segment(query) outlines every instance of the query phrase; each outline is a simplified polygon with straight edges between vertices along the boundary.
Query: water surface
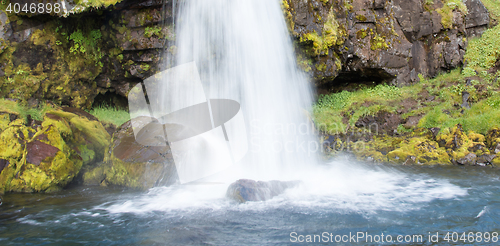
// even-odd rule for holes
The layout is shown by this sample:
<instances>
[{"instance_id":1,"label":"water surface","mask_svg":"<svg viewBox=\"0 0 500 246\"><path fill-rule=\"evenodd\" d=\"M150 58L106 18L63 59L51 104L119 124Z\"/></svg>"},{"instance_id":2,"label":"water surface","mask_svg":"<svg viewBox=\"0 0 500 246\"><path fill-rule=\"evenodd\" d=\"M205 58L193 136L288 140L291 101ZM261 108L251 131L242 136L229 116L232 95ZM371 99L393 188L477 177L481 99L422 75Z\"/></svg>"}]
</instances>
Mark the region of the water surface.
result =
<instances>
[{"instance_id":1,"label":"water surface","mask_svg":"<svg viewBox=\"0 0 500 246\"><path fill-rule=\"evenodd\" d=\"M60 245L74 243L97 245L242 245L246 244L263 245L292 244L290 234L301 235L328 233L339 235L360 232L376 235L408 235L421 234L427 246L429 232L438 234L441 245L447 232L500 232L500 189L499 170L491 168L445 166L427 167L397 167L389 165L378 166L349 163L345 160L330 163L309 174L304 174L304 184L268 201L237 204L223 197L228 184L202 185L181 185L169 187L160 187L141 192L109 187L79 187L53 194L8 194L4 196L5 203L0 206L0 245L29 244L49 244Z\"/></svg>"}]
</instances>

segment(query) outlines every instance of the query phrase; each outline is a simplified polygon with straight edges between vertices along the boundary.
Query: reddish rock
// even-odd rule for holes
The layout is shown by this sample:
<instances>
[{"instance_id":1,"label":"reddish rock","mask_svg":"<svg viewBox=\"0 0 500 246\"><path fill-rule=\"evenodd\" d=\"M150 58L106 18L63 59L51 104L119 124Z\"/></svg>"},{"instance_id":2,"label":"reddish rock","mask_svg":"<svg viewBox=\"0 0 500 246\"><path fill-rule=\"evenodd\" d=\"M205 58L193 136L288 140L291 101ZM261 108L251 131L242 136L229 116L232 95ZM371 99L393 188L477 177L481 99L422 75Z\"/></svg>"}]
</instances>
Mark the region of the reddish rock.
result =
<instances>
[{"instance_id":1,"label":"reddish rock","mask_svg":"<svg viewBox=\"0 0 500 246\"><path fill-rule=\"evenodd\" d=\"M55 147L37 140L34 141L27 144L27 156L26 158L27 162L35 165L38 166L45 158L50 157L54 157L59 150L59 149Z\"/></svg>"}]
</instances>

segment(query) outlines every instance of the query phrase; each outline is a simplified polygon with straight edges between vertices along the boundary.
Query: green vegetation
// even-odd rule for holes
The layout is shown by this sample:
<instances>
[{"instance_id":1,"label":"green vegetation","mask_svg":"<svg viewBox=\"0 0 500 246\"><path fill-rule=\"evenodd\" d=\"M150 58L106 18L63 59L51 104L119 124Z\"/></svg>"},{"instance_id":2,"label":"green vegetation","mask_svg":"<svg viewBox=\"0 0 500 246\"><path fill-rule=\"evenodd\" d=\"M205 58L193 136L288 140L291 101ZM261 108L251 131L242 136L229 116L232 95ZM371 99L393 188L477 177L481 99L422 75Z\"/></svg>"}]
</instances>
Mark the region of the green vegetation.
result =
<instances>
[{"instance_id":1,"label":"green vegetation","mask_svg":"<svg viewBox=\"0 0 500 246\"><path fill-rule=\"evenodd\" d=\"M496 61L500 58L500 50L497 48L500 47L500 25L498 25L493 28L486 30L480 38L475 38L470 41L464 58L467 64L467 69L464 71L470 71L472 69L487 70L494 66Z\"/></svg>"},{"instance_id":2,"label":"green vegetation","mask_svg":"<svg viewBox=\"0 0 500 246\"><path fill-rule=\"evenodd\" d=\"M282 0L281 3L281 7L286 20L288 29L291 34L295 33L294 32L294 28L295 24L293 20L294 19L293 17L292 10L289 5L288 0Z\"/></svg>"},{"instance_id":3,"label":"green vegetation","mask_svg":"<svg viewBox=\"0 0 500 246\"><path fill-rule=\"evenodd\" d=\"M119 109L112 107L99 106L88 111L89 113L93 115L101 121L101 122L114 124L115 126L119 126L131 119L130 118L129 113L125 110Z\"/></svg>"},{"instance_id":4,"label":"green vegetation","mask_svg":"<svg viewBox=\"0 0 500 246\"><path fill-rule=\"evenodd\" d=\"M331 134L344 132L353 127L355 122L361 117L368 115L375 115L381 111L400 114L403 119L418 115L423 116L417 126L426 128L437 127L443 129L452 127L457 124L461 124L464 130L484 134L493 127L500 127L500 95L499 90L500 71L495 74L489 73L482 73L476 80L472 80L470 85L466 85L466 78L458 68L448 73L442 74L433 79L426 80L422 77L420 83L400 88L382 84L372 87L364 87L357 91L351 92L345 91L327 95L321 95L313 109L316 124L319 129ZM462 108L462 92L469 92L469 103L472 104L470 109Z\"/></svg>"},{"instance_id":5,"label":"green vegetation","mask_svg":"<svg viewBox=\"0 0 500 246\"><path fill-rule=\"evenodd\" d=\"M0 150L0 158L8 161L10 164L3 169L0 175L0 194L7 192L54 192L67 186L79 172L82 166L90 165L104 158L105 149L110 143L110 136L100 122L89 119L87 117L65 111L58 107L44 106L34 109L24 106L21 101L17 102L0 98ZM35 124L27 121L29 115L41 121ZM41 158L29 158L34 155Z\"/></svg>"},{"instance_id":6,"label":"green vegetation","mask_svg":"<svg viewBox=\"0 0 500 246\"><path fill-rule=\"evenodd\" d=\"M339 25L335 17L335 13L332 8L329 13L323 27L323 31L321 36L315 31L307 33L300 37L300 43L312 43L312 50L310 55L316 56L321 55L328 55L329 49L335 45L339 45L343 44L344 40L342 37L345 36L345 32Z\"/></svg>"},{"instance_id":7,"label":"green vegetation","mask_svg":"<svg viewBox=\"0 0 500 246\"><path fill-rule=\"evenodd\" d=\"M73 40L73 46L69 48L70 53L75 54L86 54L87 57L93 60L97 64L101 67L104 67L101 61L103 54L101 51L99 43L100 43L102 35L100 30L92 30L85 36L79 28L78 30L74 32L69 36L69 40Z\"/></svg>"},{"instance_id":8,"label":"green vegetation","mask_svg":"<svg viewBox=\"0 0 500 246\"><path fill-rule=\"evenodd\" d=\"M464 76L476 76L476 71L483 72L486 70L491 69L500 58L500 50L497 48L500 47L500 25L498 25L485 31L481 37L470 40L464 58L466 65L463 71ZM488 9L492 17L498 19L500 16L500 2L493 0L487 0L483 3Z\"/></svg>"},{"instance_id":9,"label":"green vegetation","mask_svg":"<svg viewBox=\"0 0 500 246\"><path fill-rule=\"evenodd\" d=\"M161 37L162 31L162 27L158 25L159 26L147 27L145 28L145 32L144 36L147 38L149 38L153 36L156 36Z\"/></svg>"},{"instance_id":10,"label":"green vegetation","mask_svg":"<svg viewBox=\"0 0 500 246\"><path fill-rule=\"evenodd\" d=\"M436 9L436 10L441 16L441 22L444 28L451 29L453 25L453 11L457 9L461 12L462 15L466 15L468 12L466 5L461 1L463 0L445 0L442 8Z\"/></svg>"},{"instance_id":11,"label":"green vegetation","mask_svg":"<svg viewBox=\"0 0 500 246\"><path fill-rule=\"evenodd\" d=\"M487 8L490 13L490 16L494 19L498 21L500 21L500 1L494 0L482 0L483 5Z\"/></svg>"},{"instance_id":12,"label":"green vegetation","mask_svg":"<svg viewBox=\"0 0 500 246\"><path fill-rule=\"evenodd\" d=\"M75 3L87 7L93 7L97 8L102 7L107 7L111 5L115 5L117 3L123 1L121 0L75 0Z\"/></svg>"},{"instance_id":13,"label":"green vegetation","mask_svg":"<svg viewBox=\"0 0 500 246\"><path fill-rule=\"evenodd\" d=\"M48 104L41 104L40 106L36 107L29 107L25 105L21 104L17 102L1 98L0 99L0 112L6 112L17 115L22 119L26 121L29 115L32 119L42 121L44 116L45 112L49 111L53 109L53 106L52 106Z\"/></svg>"},{"instance_id":14,"label":"green vegetation","mask_svg":"<svg viewBox=\"0 0 500 246\"><path fill-rule=\"evenodd\" d=\"M373 115L382 110L390 112L396 111L399 107L396 101L401 101L405 98L409 98L415 96L412 87L406 87L400 88L381 84L373 87L365 87L355 92L344 91L327 95L321 95L318 100L317 104L313 108L313 112L318 128L323 131L327 132L331 134L345 132L350 126L351 128L360 116Z\"/></svg>"},{"instance_id":15,"label":"green vegetation","mask_svg":"<svg viewBox=\"0 0 500 246\"><path fill-rule=\"evenodd\" d=\"M386 44L385 36L381 36L378 34L376 34L371 40L371 50L372 50L388 49L389 47L387 43Z\"/></svg>"}]
</instances>

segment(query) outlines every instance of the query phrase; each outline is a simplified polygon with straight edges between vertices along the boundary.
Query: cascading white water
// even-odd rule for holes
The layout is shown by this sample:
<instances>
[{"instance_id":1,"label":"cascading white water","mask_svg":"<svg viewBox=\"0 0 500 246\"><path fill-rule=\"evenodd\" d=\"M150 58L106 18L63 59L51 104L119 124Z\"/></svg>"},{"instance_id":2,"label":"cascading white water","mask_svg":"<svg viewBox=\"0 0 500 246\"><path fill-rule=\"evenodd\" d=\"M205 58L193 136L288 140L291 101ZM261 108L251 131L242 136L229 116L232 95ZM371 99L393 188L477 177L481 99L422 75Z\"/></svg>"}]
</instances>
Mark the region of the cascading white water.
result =
<instances>
[{"instance_id":1,"label":"cascading white water","mask_svg":"<svg viewBox=\"0 0 500 246\"><path fill-rule=\"evenodd\" d=\"M467 191L442 179L434 179L425 175L411 175L386 167L368 167L348 159L339 159L320 165L315 144L315 136L308 131L308 120L304 113L311 105L311 92L306 77L297 69L291 42L278 0L186 0L180 3L177 26L178 65L195 61L199 68L206 95L211 98L231 99L240 102L246 117L250 151L242 164L205 180L221 182L217 185L177 185L151 189L148 194L108 206L103 207L111 212L118 213L127 212L140 213L154 211L197 211L204 208L219 209L233 209L233 204L224 198L228 184L240 178L263 180L302 180L302 185L289 189L282 195L264 203L249 203L236 209L263 209L262 205L273 207L325 207L329 209L353 211L401 210L418 209L425 203L437 199L448 199L465 195ZM192 91L166 87L170 93L164 104L172 108L183 108L198 95Z\"/></svg>"},{"instance_id":2,"label":"cascading white water","mask_svg":"<svg viewBox=\"0 0 500 246\"><path fill-rule=\"evenodd\" d=\"M190 0L180 2L176 31L177 64L184 64L194 61L198 67L207 97L229 99L240 102L246 121L249 145L249 154L244 164L267 178L280 178L276 175L315 161L316 152L319 147L311 136L306 112L310 108L312 99L310 86L305 76L298 70L292 45L278 0L257 0L245 1L223 0ZM183 101L190 100L194 96L189 90L177 93L166 99L165 105L184 104Z\"/></svg>"}]
</instances>

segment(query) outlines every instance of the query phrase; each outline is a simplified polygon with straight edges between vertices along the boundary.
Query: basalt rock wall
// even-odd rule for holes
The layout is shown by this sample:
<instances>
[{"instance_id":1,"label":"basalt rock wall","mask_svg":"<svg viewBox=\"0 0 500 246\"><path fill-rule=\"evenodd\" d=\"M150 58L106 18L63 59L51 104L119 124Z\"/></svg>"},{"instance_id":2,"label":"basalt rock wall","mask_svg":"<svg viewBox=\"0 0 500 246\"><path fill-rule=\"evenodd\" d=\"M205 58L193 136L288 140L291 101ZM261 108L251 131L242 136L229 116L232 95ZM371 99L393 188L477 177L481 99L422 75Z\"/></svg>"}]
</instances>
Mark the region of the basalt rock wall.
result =
<instances>
[{"instance_id":1,"label":"basalt rock wall","mask_svg":"<svg viewBox=\"0 0 500 246\"><path fill-rule=\"evenodd\" d=\"M6 8L10 1L2 1L0 16L0 97L21 99L35 105L41 99L48 99L59 104L82 108L89 108L102 101L107 100L114 104L126 105L126 97L130 88L157 71L163 54L167 63L176 53L173 19L173 2L160 0L122 0L113 5L105 5L100 8L88 6L64 15L44 14L7 13ZM289 30L295 43L298 65L312 77L319 89L333 90L340 83L357 83L361 81L390 82L396 85L407 85L419 80L419 74L428 77L461 66L469 37L480 35L490 24L489 13L479 0L330 0L276 0L281 2Z\"/></svg>"},{"instance_id":2,"label":"basalt rock wall","mask_svg":"<svg viewBox=\"0 0 500 246\"><path fill-rule=\"evenodd\" d=\"M335 87L338 81L349 82L359 82L364 80L380 82L387 81L397 85L405 85L419 81L419 73L425 77L434 77L438 72L446 71L463 65L463 59L469 38L480 35L488 26L490 21L489 13L480 0L467 0L463 1L445 0L299 0L283 0L282 4L289 27L295 41L299 65L312 76L320 88Z\"/></svg>"},{"instance_id":3,"label":"basalt rock wall","mask_svg":"<svg viewBox=\"0 0 500 246\"><path fill-rule=\"evenodd\" d=\"M59 104L82 108L90 108L94 102L108 100L112 103L126 105L126 97L130 88L157 71L161 62L161 55L164 51L168 57L175 53L175 48L172 44L175 37L172 16L172 2L159 0L124 0L112 5L102 5L82 7L68 13L50 14L15 13L7 11L8 5L15 0L3 1L0 10L0 97L7 98L21 99L36 105L39 99L48 99Z\"/></svg>"}]
</instances>

